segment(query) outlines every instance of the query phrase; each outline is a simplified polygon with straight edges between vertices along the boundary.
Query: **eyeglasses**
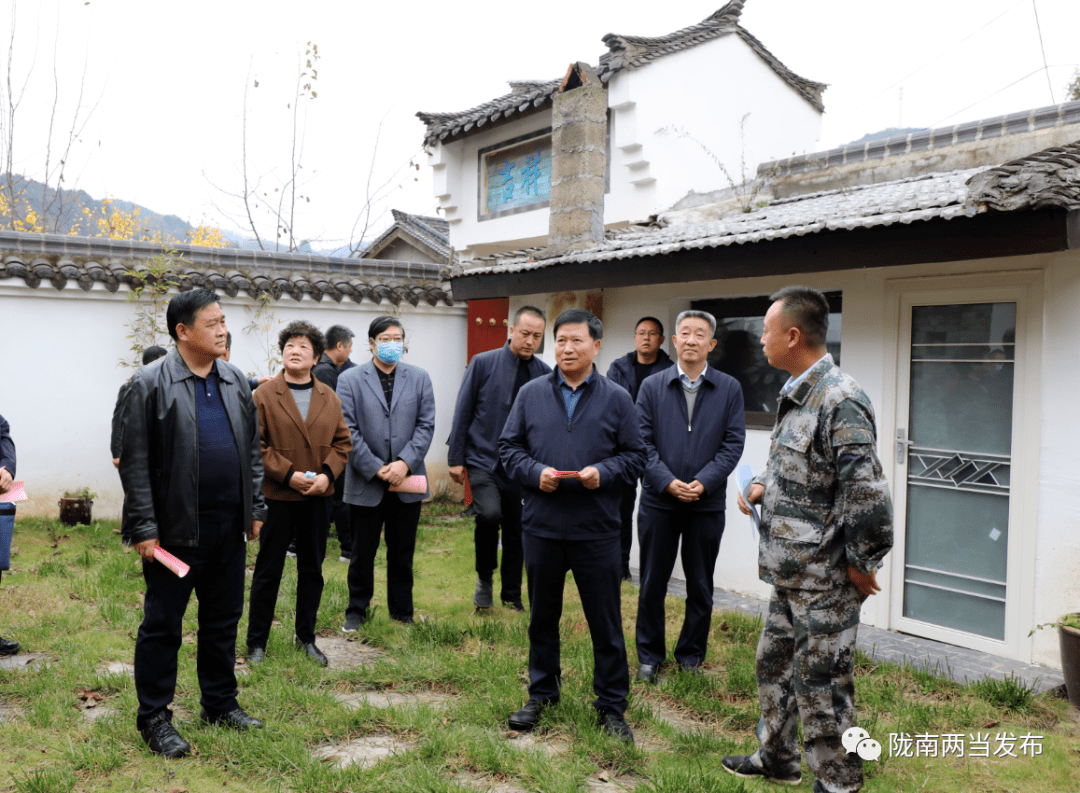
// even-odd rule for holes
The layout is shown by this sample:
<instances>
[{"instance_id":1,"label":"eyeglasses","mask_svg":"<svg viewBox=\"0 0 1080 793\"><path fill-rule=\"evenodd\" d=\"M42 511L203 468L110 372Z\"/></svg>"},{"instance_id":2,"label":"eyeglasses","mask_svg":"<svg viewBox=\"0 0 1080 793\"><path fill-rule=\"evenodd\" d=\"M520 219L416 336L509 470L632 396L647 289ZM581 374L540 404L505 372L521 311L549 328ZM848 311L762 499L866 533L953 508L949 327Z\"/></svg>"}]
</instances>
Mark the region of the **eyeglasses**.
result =
<instances>
[{"instance_id":1,"label":"eyeglasses","mask_svg":"<svg viewBox=\"0 0 1080 793\"><path fill-rule=\"evenodd\" d=\"M657 338L661 336L661 334L657 332L651 331L637 331L635 334L636 337L643 338Z\"/></svg>"},{"instance_id":2,"label":"eyeglasses","mask_svg":"<svg viewBox=\"0 0 1080 793\"><path fill-rule=\"evenodd\" d=\"M405 337L401 336L394 336L380 335L374 340L378 343L395 342L403 342Z\"/></svg>"}]
</instances>

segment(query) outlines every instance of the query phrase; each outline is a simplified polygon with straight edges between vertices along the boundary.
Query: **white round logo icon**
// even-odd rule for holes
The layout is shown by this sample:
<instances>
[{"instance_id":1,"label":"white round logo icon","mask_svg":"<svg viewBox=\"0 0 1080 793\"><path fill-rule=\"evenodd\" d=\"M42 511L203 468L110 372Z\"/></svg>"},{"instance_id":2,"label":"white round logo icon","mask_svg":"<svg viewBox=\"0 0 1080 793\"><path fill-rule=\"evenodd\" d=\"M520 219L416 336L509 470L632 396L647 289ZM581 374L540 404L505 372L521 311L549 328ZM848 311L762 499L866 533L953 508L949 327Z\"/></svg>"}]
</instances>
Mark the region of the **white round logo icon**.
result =
<instances>
[{"instance_id":1,"label":"white round logo icon","mask_svg":"<svg viewBox=\"0 0 1080 793\"><path fill-rule=\"evenodd\" d=\"M865 761L875 761L881 756L881 746L879 742L871 738L867 738L859 742L857 749L858 756Z\"/></svg>"},{"instance_id":2,"label":"white round logo icon","mask_svg":"<svg viewBox=\"0 0 1080 793\"><path fill-rule=\"evenodd\" d=\"M858 727L851 727L845 731L842 737L842 743L845 749L849 754L857 751L860 742L870 737L867 731Z\"/></svg>"}]
</instances>

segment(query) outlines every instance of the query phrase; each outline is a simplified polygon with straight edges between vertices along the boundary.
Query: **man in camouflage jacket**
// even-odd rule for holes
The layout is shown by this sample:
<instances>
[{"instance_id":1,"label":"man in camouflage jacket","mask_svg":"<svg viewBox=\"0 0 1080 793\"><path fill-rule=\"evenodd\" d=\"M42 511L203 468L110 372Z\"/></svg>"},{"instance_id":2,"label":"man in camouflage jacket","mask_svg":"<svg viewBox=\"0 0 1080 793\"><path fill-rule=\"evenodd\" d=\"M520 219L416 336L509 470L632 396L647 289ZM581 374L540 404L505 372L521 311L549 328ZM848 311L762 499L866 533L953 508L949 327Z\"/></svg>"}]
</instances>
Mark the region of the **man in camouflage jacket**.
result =
<instances>
[{"instance_id":1,"label":"man in camouflage jacket","mask_svg":"<svg viewBox=\"0 0 1080 793\"><path fill-rule=\"evenodd\" d=\"M751 487L750 501L762 503L759 578L773 585L769 614L757 649L757 677L762 714L756 733L762 745L754 755L723 757L724 769L739 776L797 784L801 777L796 731L798 717L802 719L808 765L815 776L814 793L851 793L863 787L861 759L841 745L844 732L855 725L854 692L854 654L861 604L877 590L876 571L893 543L891 498L876 452L875 418L869 398L853 379L838 369L825 349L829 305L822 294L804 287L789 287L777 293L766 317L762 343L770 364L792 374L781 393L767 468ZM750 512L740 495L740 510Z\"/></svg>"}]
</instances>

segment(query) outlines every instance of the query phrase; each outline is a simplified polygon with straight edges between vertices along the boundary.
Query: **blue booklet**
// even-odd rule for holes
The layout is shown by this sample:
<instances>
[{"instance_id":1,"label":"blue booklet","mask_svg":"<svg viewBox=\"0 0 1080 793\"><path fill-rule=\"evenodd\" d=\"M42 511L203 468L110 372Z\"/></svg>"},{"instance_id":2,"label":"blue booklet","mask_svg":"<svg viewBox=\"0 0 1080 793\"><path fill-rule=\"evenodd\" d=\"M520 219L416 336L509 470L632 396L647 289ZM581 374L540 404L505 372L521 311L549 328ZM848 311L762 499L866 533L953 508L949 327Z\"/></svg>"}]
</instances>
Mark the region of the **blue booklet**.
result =
<instances>
[{"instance_id":1,"label":"blue booklet","mask_svg":"<svg viewBox=\"0 0 1080 793\"><path fill-rule=\"evenodd\" d=\"M751 503L749 498L754 472L752 466L747 463L740 463L735 472L739 489L742 494L744 500L751 511L751 526L752 536L756 538L760 525L760 517L757 506Z\"/></svg>"}]
</instances>

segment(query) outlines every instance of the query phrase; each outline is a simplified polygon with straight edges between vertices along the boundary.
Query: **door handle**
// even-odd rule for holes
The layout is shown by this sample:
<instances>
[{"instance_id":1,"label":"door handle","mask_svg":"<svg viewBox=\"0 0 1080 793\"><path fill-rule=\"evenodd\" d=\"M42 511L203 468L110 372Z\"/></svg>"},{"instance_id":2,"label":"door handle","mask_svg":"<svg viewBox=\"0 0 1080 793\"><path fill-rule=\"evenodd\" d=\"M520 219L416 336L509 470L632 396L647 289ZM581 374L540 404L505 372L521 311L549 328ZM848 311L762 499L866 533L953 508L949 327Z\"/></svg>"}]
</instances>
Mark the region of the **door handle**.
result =
<instances>
[{"instance_id":1,"label":"door handle","mask_svg":"<svg viewBox=\"0 0 1080 793\"><path fill-rule=\"evenodd\" d=\"M906 451L908 446L912 446L914 443L906 438L906 428L898 428L896 432L895 443L895 447L896 463L903 464L906 458Z\"/></svg>"}]
</instances>

